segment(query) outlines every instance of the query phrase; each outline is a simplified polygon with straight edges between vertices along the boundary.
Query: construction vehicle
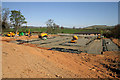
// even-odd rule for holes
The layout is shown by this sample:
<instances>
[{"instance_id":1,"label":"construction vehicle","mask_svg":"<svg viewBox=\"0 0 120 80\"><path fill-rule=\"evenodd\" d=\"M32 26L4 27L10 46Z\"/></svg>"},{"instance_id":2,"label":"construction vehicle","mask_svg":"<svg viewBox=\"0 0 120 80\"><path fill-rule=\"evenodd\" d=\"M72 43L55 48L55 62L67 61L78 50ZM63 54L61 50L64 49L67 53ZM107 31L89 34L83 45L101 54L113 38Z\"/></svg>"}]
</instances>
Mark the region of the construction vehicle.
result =
<instances>
[{"instance_id":1,"label":"construction vehicle","mask_svg":"<svg viewBox=\"0 0 120 80\"><path fill-rule=\"evenodd\" d=\"M99 34L98 33L97 39L101 39L101 35Z\"/></svg>"},{"instance_id":2,"label":"construction vehicle","mask_svg":"<svg viewBox=\"0 0 120 80\"><path fill-rule=\"evenodd\" d=\"M73 36L73 40L72 38L71 43L76 43L78 39L78 37L77 36Z\"/></svg>"},{"instance_id":3,"label":"construction vehicle","mask_svg":"<svg viewBox=\"0 0 120 80\"><path fill-rule=\"evenodd\" d=\"M15 33L14 32L10 32L6 35L9 37L14 37L15 35Z\"/></svg>"},{"instance_id":4,"label":"construction vehicle","mask_svg":"<svg viewBox=\"0 0 120 80\"><path fill-rule=\"evenodd\" d=\"M39 38L46 40L47 40L48 34L46 33L41 33L39 36L38 34Z\"/></svg>"},{"instance_id":5,"label":"construction vehicle","mask_svg":"<svg viewBox=\"0 0 120 80\"><path fill-rule=\"evenodd\" d=\"M17 32L17 35L19 35L19 32Z\"/></svg>"},{"instance_id":6,"label":"construction vehicle","mask_svg":"<svg viewBox=\"0 0 120 80\"><path fill-rule=\"evenodd\" d=\"M29 28L28 35L29 36L31 36L31 32Z\"/></svg>"},{"instance_id":7,"label":"construction vehicle","mask_svg":"<svg viewBox=\"0 0 120 80\"><path fill-rule=\"evenodd\" d=\"M21 32L20 31L19 36L24 36L24 34L25 33Z\"/></svg>"}]
</instances>

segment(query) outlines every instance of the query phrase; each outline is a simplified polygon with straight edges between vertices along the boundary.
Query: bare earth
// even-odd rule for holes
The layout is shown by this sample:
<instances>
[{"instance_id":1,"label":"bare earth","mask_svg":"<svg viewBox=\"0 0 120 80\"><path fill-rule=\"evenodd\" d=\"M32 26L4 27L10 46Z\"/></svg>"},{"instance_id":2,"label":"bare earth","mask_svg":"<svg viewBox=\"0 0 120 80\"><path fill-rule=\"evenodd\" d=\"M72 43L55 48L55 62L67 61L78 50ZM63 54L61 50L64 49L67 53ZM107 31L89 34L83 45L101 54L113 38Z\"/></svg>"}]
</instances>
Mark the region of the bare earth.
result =
<instances>
[{"instance_id":1,"label":"bare earth","mask_svg":"<svg viewBox=\"0 0 120 80\"><path fill-rule=\"evenodd\" d=\"M116 44L120 46L120 40L118 39L112 39L112 41Z\"/></svg>"},{"instance_id":2,"label":"bare earth","mask_svg":"<svg viewBox=\"0 0 120 80\"><path fill-rule=\"evenodd\" d=\"M4 37L2 43L2 67L3 73L2 77L5 78L109 78L117 78L119 77L117 73L115 73L110 69L113 67L108 68L109 66L109 65L120 62L119 56L120 56L119 52L104 52L103 55L99 55L83 53L79 54L72 53L62 52L55 51L42 49L34 47L22 45L19 45L14 43L6 42L6 40L11 40Z\"/></svg>"}]
</instances>

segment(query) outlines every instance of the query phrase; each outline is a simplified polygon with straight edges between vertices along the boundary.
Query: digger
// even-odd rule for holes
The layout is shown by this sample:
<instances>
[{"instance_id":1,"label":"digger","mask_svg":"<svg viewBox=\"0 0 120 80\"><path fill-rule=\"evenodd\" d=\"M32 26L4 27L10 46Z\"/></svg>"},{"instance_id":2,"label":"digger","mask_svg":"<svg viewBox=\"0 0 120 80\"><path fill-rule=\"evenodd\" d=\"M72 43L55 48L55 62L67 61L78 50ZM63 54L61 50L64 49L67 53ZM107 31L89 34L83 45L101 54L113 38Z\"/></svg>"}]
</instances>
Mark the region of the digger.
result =
<instances>
[{"instance_id":1,"label":"digger","mask_svg":"<svg viewBox=\"0 0 120 80\"><path fill-rule=\"evenodd\" d=\"M15 35L15 33L14 32L10 32L6 35L9 37L14 37Z\"/></svg>"},{"instance_id":2,"label":"digger","mask_svg":"<svg viewBox=\"0 0 120 80\"><path fill-rule=\"evenodd\" d=\"M47 40L48 34L46 33L40 33L42 34L38 35L38 37L44 40Z\"/></svg>"},{"instance_id":3,"label":"digger","mask_svg":"<svg viewBox=\"0 0 120 80\"><path fill-rule=\"evenodd\" d=\"M78 39L78 37L77 36L73 36L73 40L72 38L71 43L76 43Z\"/></svg>"},{"instance_id":4,"label":"digger","mask_svg":"<svg viewBox=\"0 0 120 80\"><path fill-rule=\"evenodd\" d=\"M101 35L99 34L98 33L97 39L101 39Z\"/></svg>"}]
</instances>

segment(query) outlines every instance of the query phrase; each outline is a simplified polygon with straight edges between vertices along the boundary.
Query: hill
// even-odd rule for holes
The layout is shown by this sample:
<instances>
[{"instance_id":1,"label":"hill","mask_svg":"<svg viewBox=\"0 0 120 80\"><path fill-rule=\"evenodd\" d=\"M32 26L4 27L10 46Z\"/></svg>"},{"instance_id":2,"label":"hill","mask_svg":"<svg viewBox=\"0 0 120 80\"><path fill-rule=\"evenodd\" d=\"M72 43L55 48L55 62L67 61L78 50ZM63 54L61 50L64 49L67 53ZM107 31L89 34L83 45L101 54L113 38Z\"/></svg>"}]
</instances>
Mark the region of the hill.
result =
<instances>
[{"instance_id":1,"label":"hill","mask_svg":"<svg viewBox=\"0 0 120 80\"><path fill-rule=\"evenodd\" d=\"M113 26L101 25L92 25L94 26L90 26L83 29L110 29L115 27Z\"/></svg>"}]
</instances>

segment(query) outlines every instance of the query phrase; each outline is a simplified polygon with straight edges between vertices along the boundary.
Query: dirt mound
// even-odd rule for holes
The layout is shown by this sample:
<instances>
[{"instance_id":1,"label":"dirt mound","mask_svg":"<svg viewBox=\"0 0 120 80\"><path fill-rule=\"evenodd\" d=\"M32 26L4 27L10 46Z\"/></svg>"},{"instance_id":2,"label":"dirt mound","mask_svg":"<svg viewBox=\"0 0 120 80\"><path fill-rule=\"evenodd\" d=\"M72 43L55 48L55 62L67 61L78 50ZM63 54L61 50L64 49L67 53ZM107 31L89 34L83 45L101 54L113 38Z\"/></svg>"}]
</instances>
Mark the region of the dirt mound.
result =
<instances>
[{"instance_id":1,"label":"dirt mound","mask_svg":"<svg viewBox=\"0 0 120 80\"><path fill-rule=\"evenodd\" d=\"M10 42L8 41L20 40L28 40L38 38L38 35L33 35L30 37L26 36L22 36L10 37L2 37L2 41L7 41Z\"/></svg>"},{"instance_id":2,"label":"dirt mound","mask_svg":"<svg viewBox=\"0 0 120 80\"><path fill-rule=\"evenodd\" d=\"M21 40L27 40L34 39L38 38L38 35L33 35L29 37L27 36L22 36L10 37L2 37L2 41L7 41L10 42L8 41ZM59 35L48 35L48 37L52 37L57 36Z\"/></svg>"},{"instance_id":3,"label":"dirt mound","mask_svg":"<svg viewBox=\"0 0 120 80\"><path fill-rule=\"evenodd\" d=\"M118 63L116 62L120 62L119 59L119 53L117 52L107 52L103 53L103 55L88 54L86 53L76 54L72 53L62 52L47 50L34 47L27 46L23 45L18 45L14 43L2 42L2 58L3 64L2 62L3 74L3 78L57 78L96 78L114 78L114 77L118 78L119 76L109 68L105 67L105 65L109 65L112 61Z\"/></svg>"},{"instance_id":4,"label":"dirt mound","mask_svg":"<svg viewBox=\"0 0 120 80\"><path fill-rule=\"evenodd\" d=\"M113 42L119 46L120 46L120 39L112 39Z\"/></svg>"}]
</instances>

